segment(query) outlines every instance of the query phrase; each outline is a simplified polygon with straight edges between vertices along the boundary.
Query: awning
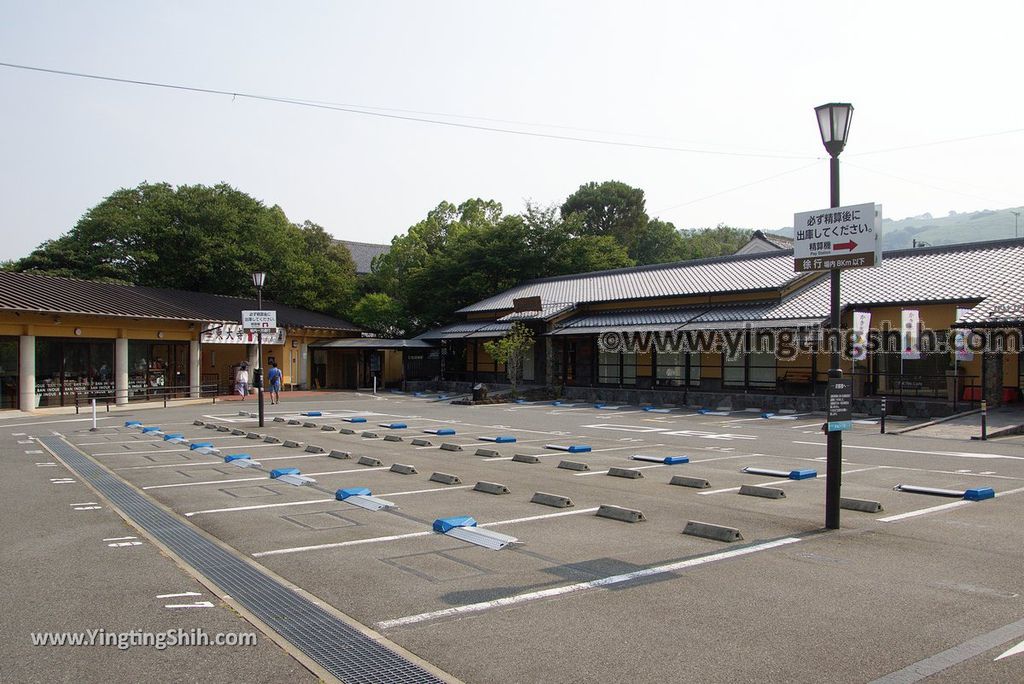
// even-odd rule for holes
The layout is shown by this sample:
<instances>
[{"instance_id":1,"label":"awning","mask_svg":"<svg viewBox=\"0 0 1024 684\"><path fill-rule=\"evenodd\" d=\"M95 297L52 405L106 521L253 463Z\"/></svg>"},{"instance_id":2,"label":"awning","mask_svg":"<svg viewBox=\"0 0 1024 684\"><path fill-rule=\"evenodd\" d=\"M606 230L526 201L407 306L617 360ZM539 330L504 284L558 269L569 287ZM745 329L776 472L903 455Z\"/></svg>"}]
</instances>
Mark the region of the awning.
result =
<instances>
[{"instance_id":1,"label":"awning","mask_svg":"<svg viewBox=\"0 0 1024 684\"><path fill-rule=\"evenodd\" d=\"M415 339L422 340L460 339L475 338L495 338L504 336L512 329L512 322L483 321L478 323L459 323L432 330L420 335Z\"/></svg>"},{"instance_id":2,"label":"awning","mask_svg":"<svg viewBox=\"0 0 1024 684\"><path fill-rule=\"evenodd\" d=\"M433 348L436 347L425 340L413 339L409 340L401 339L366 338L344 338L340 339L320 341L309 344L310 348L370 349L411 349Z\"/></svg>"}]
</instances>

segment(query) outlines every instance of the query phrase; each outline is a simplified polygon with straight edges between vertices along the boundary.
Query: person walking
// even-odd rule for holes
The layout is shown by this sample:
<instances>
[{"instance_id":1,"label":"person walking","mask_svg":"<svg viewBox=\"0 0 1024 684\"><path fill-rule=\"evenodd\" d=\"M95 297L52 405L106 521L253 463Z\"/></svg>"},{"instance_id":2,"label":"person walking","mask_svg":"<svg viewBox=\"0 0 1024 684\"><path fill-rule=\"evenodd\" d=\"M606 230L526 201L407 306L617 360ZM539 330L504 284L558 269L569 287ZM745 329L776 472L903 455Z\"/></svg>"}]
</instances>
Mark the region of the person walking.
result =
<instances>
[{"instance_id":1,"label":"person walking","mask_svg":"<svg viewBox=\"0 0 1024 684\"><path fill-rule=\"evenodd\" d=\"M242 400L244 400L248 393L249 380L249 376L246 363L242 363L239 368L236 374L236 388Z\"/></svg>"},{"instance_id":2,"label":"person walking","mask_svg":"<svg viewBox=\"0 0 1024 684\"><path fill-rule=\"evenodd\" d=\"M279 394L283 375L281 370L277 366L275 362L271 361L268 373L268 378L270 386L272 404L279 404Z\"/></svg>"}]
</instances>

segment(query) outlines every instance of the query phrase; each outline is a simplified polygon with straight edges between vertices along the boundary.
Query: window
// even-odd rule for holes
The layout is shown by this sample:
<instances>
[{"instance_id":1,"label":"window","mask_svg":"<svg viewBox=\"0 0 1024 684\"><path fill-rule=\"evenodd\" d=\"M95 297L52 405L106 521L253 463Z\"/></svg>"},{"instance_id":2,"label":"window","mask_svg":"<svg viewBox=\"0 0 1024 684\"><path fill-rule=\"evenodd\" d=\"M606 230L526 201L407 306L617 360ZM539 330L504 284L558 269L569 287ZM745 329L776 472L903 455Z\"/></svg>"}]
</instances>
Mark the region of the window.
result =
<instances>
[{"instance_id":1,"label":"window","mask_svg":"<svg viewBox=\"0 0 1024 684\"><path fill-rule=\"evenodd\" d=\"M0 409L15 409L19 407L19 341L17 337L0 337Z\"/></svg>"},{"instance_id":2,"label":"window","mask_svg":"<svg viewBox=\"0 0 1024 684\"><path fill-rule=\"evenodd\" d=\"M610 352L602 350L598 353L598 382L601 384L619 384L620 360L620 354L617 352Z\"/></svg>"},{"instance_id":3,"label":"window","mask_svg":"<svg viewBox=\"0 0 1024 684\"><path fill-rule=\"evenodd\" d=\"M637 354L633 352L610 352L601 350L598 355L598 384L608 384L632 386L637 385Z\"/></svg>"},{"instance_id":4,"label":"window","mask_svg":"<svg viewBox=\"0 0 1024 684\"><path fill-rule=\"evenodd\" d=\"M686 352L658 352L656 356L657 373L656 378L656 385L666 387L673 387L687 385L695 386L700 384L700 355Z\"/></svg>"},{"instance_id":5,"label":"window","mask_svg":"<svg viewBox=\"0 0 1024 684\"><path fill-rule=\"evenodd\" d=\"M725 357L723 363L723 385L734 387L774 389L776 385L777 370L776 366L777 360L772 352L751 351L732 359Z\"/></svg>"},{"instance_id":6,"label":"window","mask_svg":"<svg viewBox=\"0 0 1024 684\"><path fill-rule=\"evenodd\" d=\"M97 341L70 339L43 338L36 340L36 395L40 407L74 405L76 400L86 400L92 397L112 397L114 391L113 368L114 345L112 341Z\"/></svg>"}]
</instances>

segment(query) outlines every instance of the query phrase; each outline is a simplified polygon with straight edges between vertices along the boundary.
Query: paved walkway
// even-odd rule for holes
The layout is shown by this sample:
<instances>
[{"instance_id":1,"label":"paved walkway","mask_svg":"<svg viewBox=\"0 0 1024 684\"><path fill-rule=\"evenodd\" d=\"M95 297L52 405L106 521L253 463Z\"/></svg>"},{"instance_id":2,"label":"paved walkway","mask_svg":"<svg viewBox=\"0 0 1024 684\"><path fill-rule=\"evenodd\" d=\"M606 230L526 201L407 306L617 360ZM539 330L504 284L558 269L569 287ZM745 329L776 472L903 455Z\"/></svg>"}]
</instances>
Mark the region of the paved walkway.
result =
<instances>
[{"instance_id":1,"label":"paved walkway","mask_svg":"<svg viewBox=\"0 0 1024 684\"><path fill-rule=\"evenodd\" d=\"M934 437L951 439L968 440L981 434L981 412L961 416L954 419L905 433L908 436ZM987 417L987 430L989 434L1010 427L1024 425L1024 405L1015 404L990 410Z\"/></svg>"}]
</instances>

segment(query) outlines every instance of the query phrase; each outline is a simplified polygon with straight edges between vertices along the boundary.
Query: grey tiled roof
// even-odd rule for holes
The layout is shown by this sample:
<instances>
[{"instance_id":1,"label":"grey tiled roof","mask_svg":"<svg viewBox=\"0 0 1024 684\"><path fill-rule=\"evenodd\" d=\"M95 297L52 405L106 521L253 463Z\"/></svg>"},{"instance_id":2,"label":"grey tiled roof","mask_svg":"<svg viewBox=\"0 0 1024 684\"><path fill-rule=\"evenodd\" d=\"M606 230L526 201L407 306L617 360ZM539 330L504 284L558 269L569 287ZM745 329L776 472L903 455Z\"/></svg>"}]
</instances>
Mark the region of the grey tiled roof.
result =
<instances>
[{"instance_id":1,"label":"grey tiled roof","mask_svg":"<svg viewBox=\"0 0 1024 684\"><path fill-rule=\"evenodd\" d=\"M356 267L356 273L362 275L370 273L373 258L379 255L390 251L391 244L380 244L359 242L342 240L335 240L335 242L344 246L349 250Z\"/></svg>"},{"instance_id":2,"label":"grey tiled roof","mask_svg":"<svg viewBox=\"0 0 1024 684\"><path fill-rule=\"evenodd\" d=\"M418 340L431 340L480 337L501 337L510 331L512 327L512 322L475 321L461 323L457 323L428 331L414 338Z\"/></svg>"},{"instance_id":3,"label":"grey tiled roof","mask_svg":"<svg viewBox=\"0 0 1024 684\"><path fill-rule=\"evenodd\" d=\"M978 310L982 314L1002 299L1013 298L1014 289L1019 303L1024 297L1024 240L1008 240L886 252L881 267L843 271L841 278L840 297L843 307L894 304L908 304L934 302L982 302L989 306ZM814 314L828 315L830 286L828 277L823 277L812 286L790 299L776 313L781 316ZM994 297L991 305L986 300Z\"/></svg>"},{"instance_id":4,"label":"grey tiled roof","mask_svg":"<svg viewBox=\"0 0 1024 684\"><path fill-rule=\"evenodd\" d=\"M880 267L844 271L841 277L841 306L911 305L932 302L954 302L977 306L961 322L988 325L1024 322L1024 240L1009 240L887 252ZM726 327L747 321L773 324L814 325L829 317L830 281L824 272L820 278L779 300L750 304L678 307L656 307L606 312L582 312L556 325L556 335L621 327L642 330L668 330L712 326ZM745 290L764 289L777 296L779 286L765 287L766 283L786 282L782 273L772 270L779 267L792 277L792 252L692 262L694 269L682 271L686 278L710 269L719 269L732 274L746 273ZM599 289L588 285L584 276L575 277L584 283L573 285L564 278L535 281L475 305L484 309L518 296L541 294L544 287L563 292L574 289L590 296ZM590 275L596 278L632 278L638 269ZM677 288L663 281L666 296L699 289L689 283ZM665 279L680 272L685 263L658 272L658 278ZM766 270L770 277L760 279Z\"/></svg>"},{"instance_id":5,"label":"grey tiled roof","mask_svg":"<svg viewBox=\"0 0 1024 684\"><path fill-rule=\"evenodd\" d=\"M570 303L554 303L543 305L541 311L529 311L513 312L499 318L498 321L547 320L557 315L573 309L574 305Z\"/></svg>"},{"instance_id":6,"label":"grey tiled roof","mask_svg":"<svg viewBox=\"0 0 1024 684\"><path fill-rule=\"evenodd\" d=\"M240 322L242 309L257 309L257 299L234 297L168 289L122 285L25 273L0 272L0 309L22 312L104 315L108 316L205 322ZM345 320L264 300L262 308L276 310L278 323L283 327L299 327L354 331L361 329Z\"/></svg>"},{"instance_id":7,"label":"grey tiled roof","mask_svg":"<svg viewBox=\"0 0 1024 684\"><path fill-rule=\"evenodd\" d=\"M746 256L729 256L542 279L528 282L460 310L462 313L511 309L515 298L539 296L544 304L555 302L571 302L577 305L592 302L633 300L729 292L775 290L802 276L793 271L792 257L785 252Z\"/></svg>"}]
</instances>

